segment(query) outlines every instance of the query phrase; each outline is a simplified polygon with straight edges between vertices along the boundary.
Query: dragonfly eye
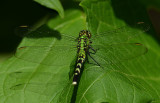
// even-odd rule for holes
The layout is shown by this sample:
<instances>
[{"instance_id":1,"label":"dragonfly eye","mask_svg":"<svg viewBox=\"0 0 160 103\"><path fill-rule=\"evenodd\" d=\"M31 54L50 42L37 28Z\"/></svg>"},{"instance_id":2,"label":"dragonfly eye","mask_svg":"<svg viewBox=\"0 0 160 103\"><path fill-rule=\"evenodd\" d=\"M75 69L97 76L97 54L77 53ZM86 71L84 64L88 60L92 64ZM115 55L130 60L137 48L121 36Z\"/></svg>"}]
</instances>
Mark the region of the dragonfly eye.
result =
<instances>
[{"instance_id":1,"label":"dragonfly eye","mask_svg":"<svg viewBox=\"0 0 160 103\"><path fill-rule=\"evenodd\" d=\"M83 30L79 32L79 36L82 36L84 34L84 30Z\"/></svg>"},{"instance_id":2,"label":"dragonfly eye","mask_svg":"<svg viewBox=\"0 0 160 103\"><path fill-rule=\"evenodd\" d=\"M79 35L79 37L83 34L80 32Z\"/></svg>"}]
</instances>

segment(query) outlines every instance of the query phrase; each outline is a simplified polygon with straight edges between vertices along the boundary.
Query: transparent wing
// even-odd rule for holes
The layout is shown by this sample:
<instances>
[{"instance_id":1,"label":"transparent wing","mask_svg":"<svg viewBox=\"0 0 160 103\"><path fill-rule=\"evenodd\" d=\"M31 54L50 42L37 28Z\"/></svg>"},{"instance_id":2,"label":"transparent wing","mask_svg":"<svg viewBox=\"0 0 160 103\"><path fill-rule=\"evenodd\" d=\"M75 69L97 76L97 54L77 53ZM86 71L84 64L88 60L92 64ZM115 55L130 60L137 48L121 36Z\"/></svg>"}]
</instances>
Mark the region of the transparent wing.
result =
<instances>
[{"instance_id":1,"label":"transparent wing","mask_svg":"<svg viewBox=\"0 0 160 103\"><path fill-rule=\"evenodd\" d=\"M78 32L75 34L76 33L71 31L67 33L62 33L64 32L60 33L59 31L49 28L47 25L43 25L40 27L35 29L31 29L33 28L27 26L23 26L17 27L15 31L16 35L19 35L17 36L28 38L29 41L34 42L35 39L46 38L54 39L56 38L58 40L66 40L66 39L71 42L65 42L68 43L77 41L78 33Z\"/></svg>"},{"instance_id":2,"label":"transparent wing","mask_svg":"<svg viewBox=\"0 0 160 103\"><path fill-rule=\"evenodd\" d=\"M90 56L91 58L87 57L89 58L89 62L95 64L97 62L100 66L105 67L108 65L116 64L124 61L133 59L142 55L146 53L147 53L148 49L146 47L139 43L121 43L123 44L119 44L105 45L95 45L91 46L96 50L96 53L92 53L94 52L90 50Z\"/></svg>"},{"instance_id":3,"label":"transparent wing","mask_svg":"<svg viewBox=\"0 0 160 103\"><path fill-rule=\"evenodd\" d=\"M44 65L53 66L58 66L69 65L74 61L76 61L77 53L77 49L76 47L60 46L56 46L52 48L46 47L38 47L32 46L30 47L22 47L18 49L15 55L16 57L30 62L44 64ZM93 63L97 62L102 65L106 64L110 64L119 63L122 61L128 60L142 55L146 53L147 52L147 48L141 44L139 43L122 43L120 44L102 45L92 45L92 48L96 50L96 53L93 53L92 49L88 50L91 52L90 55L95 61L89 60Z\"/></svg>"},{"instance_id":4,"label":"transparent wing","mask_svg":"<svg viewBox=\"0 0 160 103\"><path fill-rule=\"evenodd\" d=\"M30 80L30 76L34 73L33 72L32 72L16 71L18 72L13 72L9 74L9 77L12 78L13 81L15 81L12 85L9 86L9 88L5 85L5 89L6 88L11 90L18 91L24 91L22 92L28 91L40 94L41 95L50 96L54 97L56 95L60 93L60 94L66 91L65 89L68 89L68 92L71 86L74 87L72 84L73 76L70 78L66 76L66 77L61 75L60 74L56 74L47 72L36 72L36 76L35 73L34 75ZM96 69L90 68L92 69L85 69L84 72L92 71L98 73L103 73L105 72L101 70L103 69ZM13 79L16 79L16 82L15 80Z\"/></svg>"},{"instance_id":5,"label":"transparent wing","mask_svg":"<svg viewBox=\"0 0 160 103\"><path fill-rule=\"evenodd\" d=\"M76 46L57 46L50 48L52 47L42 46L26 46L18 48L15 54L15 58L16 57L23 60L30 62L43 64L44 65L53 66L57 66L70 65L74 59L75 59L77 54L77 50Z\"/></svg>"},{"instance_id":6,"label":"transparent wing","mask_svg":"<svg viewBox=\"0 0 160 103\"><path fill-rule=\"evenodd\" d=\"M9 88L12 90L21 90L26 91L26 90L31 92L38 93L39 94L48 96L57 95L57 93L58 93L62 90L64 85L63 84L59 85L61 84L52 84L38 83L18 83ZM53 90L54 92L55 93L52 92Z\"/></svg>"},{"instance_id":7,"label":"transparent wing","mask_svg":"<svg viewBox=\"0 0 160 103\"><path fill-rule=\"evenodd\" d=\"M60 92L68 83L69 78L63 76L65 78L62 78L62 77L63 73L59 74L57 74L46 72L36 72L36 74L34 74L30 80L31 75L33 75L33 72L27 72L19 71L17 72L13 72L9 74L10 78L14 79L12 80L16 79L16 81L7 89L14 90L18 90L27 91L25 90L29 91L43 95L49 96L53 96ZM6 85L5 87L7 87Z\"/></svg>"},{"instance_id":8,"label":"transparent wing","mask_svg":"<svg viewBox=\"0 0 160 103\"><path fill-rule=\"evenodd\" d=\"M77 49L76 48L77 42L75 42L75 38L72 33L69 35L64 34L60 34L56 31L44 29L44 27L42 27L28 35L26 35L27 38L25 42L25 46L18 48L16 54L14 55L18 58L29 61L35 63L40 63L46 65L52 66L61 65L69 65L74 59L72 58L75 58L77 53ZM122 42L126 42L126 40L130 39L130 38L138 36L149 29L149 26L142 22L134 26L135 29L131 28L128 27L130 26L125 26L117 29L105 32L105 31L101 33L97 34L92 37L95 40L92 40L93 44L104 44L102 45L98 45L100 46L98 51L100 52L104 52L108 53L108 51L112 51L112 54L116 53L120 55L119 53L125 54L125 52L129 51L133 54L132 55L130 54L123 56L125 60L126 58L131 58L136 55L143 54L143 50L145 53L146 48L145 47L141 45L137 46L136 44L125 44L125 46L123 46ZM99 60L101 56L97 53L96 52L95 57L96 55ZM140 52L139 52L135 50L140 49L137 47L141 47L142 51ZM57 46L53 47L52 43L56 41L56 45ZM95 45L95 48L99 47L98 46ZM120 56L116 58L120 59ZM34 45L32 46L27 46L29 45ZM115 45L110 45L110 44L114 44ZM58 46L58 45L62 45L63 46ZM59 40L58 42L55 40ZM50 45L49 46L45 46L46 45ZM111 61L113 61L112 59L111 57ZM123 57L121 60L123 61ZM40 46L43 45L45 45L44 46ZM102 59L101 62L103 61Z\"/></svg>"},{"instance_id":9,"label":"transparent wing","mask_svg":"<svg viewBox=\"0 0 160 103\"><path fill-rule=\"evenodd\" d=\"M143 22L138 22L133 25L127 25L119 27L106 30L106 25L105 25L101 27L100 26L101 30L98 30L95 34L91 32L92 36L92 38L91 38L93 42L96 41L96 43L104 41L106 43L110 43L108 44L115 43L126 42L128 40L132 38L134 38L141 35L145 32L149 30L150 29L150 25ZM27 40L34 42L35 38L39 38L50 37L50 39L55 39L55 38L62 41L64 40L66 41L65 44L71 44L76 41L77 41L78 36L79 32L72 32L72 31L65 33L61 33L55 30L51 29L46 25L44 25L39 28L35 30L31 29L26 26L23 27L23 26L19 28L21 32L16 34L23 36L24 37L31 38ZM22 33L25 31L27 33Z\"/></svg>"},{"instance_id":10,"label":"transparent wing","mask_svg":"<svg viewBox=\"0 0 160 103\"><path fill-rule=\"evenodd\" d=\"M141 35L145 32L146 32L150 29L150 25L143 22L140 22L136 23L136 24L132 26L128 25L117 28L118 29L108 30L106 32L105 25L104 27L100 27L104 29L97 31L97 33L96 34L92 34L92 38L93 44L95 40L96 44L100 42L104 42L109 44L118 43L123 43L127 41L132 38L135 38Z\"/></svg>"}]
</instances>

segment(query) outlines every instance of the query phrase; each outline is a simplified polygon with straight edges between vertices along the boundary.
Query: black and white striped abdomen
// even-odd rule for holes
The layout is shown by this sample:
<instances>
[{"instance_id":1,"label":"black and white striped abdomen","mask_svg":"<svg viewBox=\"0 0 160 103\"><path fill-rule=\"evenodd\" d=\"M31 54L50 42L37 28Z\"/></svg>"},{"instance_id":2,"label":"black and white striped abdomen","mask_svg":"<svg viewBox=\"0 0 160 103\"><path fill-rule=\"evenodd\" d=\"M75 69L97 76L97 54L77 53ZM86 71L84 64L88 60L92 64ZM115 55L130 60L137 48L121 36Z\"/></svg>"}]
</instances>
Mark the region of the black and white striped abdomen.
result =
<instances>
[{"instance_id":1,"label":"black and white striped abdomen","mask_svg":"<svg viewBox=\"0 0 160 103\"><path fill-rule=\"evenodd\" d=\"M76 85L81 71L83 65L85 61L86 56L87 55L83 54L79 56L78 57L77 63L75 68L73 80L72 84L75 85Z\"/></svg>"}]
</instances>

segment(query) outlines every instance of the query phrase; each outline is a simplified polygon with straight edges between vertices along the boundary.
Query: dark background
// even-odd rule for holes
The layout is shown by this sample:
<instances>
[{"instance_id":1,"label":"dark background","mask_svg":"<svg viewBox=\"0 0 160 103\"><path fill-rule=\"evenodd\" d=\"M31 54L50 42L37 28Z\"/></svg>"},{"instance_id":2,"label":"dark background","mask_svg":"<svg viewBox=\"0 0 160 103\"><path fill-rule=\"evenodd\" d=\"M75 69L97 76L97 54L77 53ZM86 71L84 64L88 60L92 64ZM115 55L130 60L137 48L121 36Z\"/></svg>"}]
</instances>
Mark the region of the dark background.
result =
<instances>
[{"instance_id":1,"label":"dark background","mask_svg":"<svg viewBox=\"0 0 160 103\"><path fill-rule=\"evenodd\" d=\"M32 25L40 19L44 17L47 13L47 8L46 8L40 5L32 0L2 0L0 4L0 39L0 62L5 59L12 55L22 38L18 36L16 36L15 31L16 28L22 25Z\"/></svg>"},{"instance_id":2,"label":"dark background","mask_svg":"<svg viewBox=\"0 0 160 103\"><path fill-rule=\"evenodd\" d=\"M0 11L1 15L0 16L0 32L1 30L0 37L0 53L5 52L11 52L15 49L19 42L20 42L21 38L16 36L15 33L16 26L17 27L23 25L30 25L34 24L34 22L38 21L38 19L42 18L46 13L46 12L45 8L32 0L3 0L2 2L1 0Z\"/></svg>"}]
</instances>

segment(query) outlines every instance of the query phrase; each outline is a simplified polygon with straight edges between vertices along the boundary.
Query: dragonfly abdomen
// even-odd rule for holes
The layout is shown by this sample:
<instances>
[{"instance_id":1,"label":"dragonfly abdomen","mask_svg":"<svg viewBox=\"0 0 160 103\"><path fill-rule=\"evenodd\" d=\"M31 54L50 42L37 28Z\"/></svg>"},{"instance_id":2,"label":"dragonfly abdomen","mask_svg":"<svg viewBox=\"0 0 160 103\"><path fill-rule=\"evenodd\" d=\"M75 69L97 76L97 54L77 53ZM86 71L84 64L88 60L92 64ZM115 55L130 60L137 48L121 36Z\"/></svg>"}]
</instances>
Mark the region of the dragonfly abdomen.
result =
<instances>
[{"instance_id":1,"label":"dragonfly abdomen","mask_svg":"<svg viewBox=\"0 0 160 103\"><path fill-rule=\"evenodd\" d=\"M78 57L76 67L74 73L73 82L72 83L73 85L77 85L77 83L81 70L83 65L85 61L86 56L87 55L83 54L79 56Z\"/></svg>"}]
</instances>

